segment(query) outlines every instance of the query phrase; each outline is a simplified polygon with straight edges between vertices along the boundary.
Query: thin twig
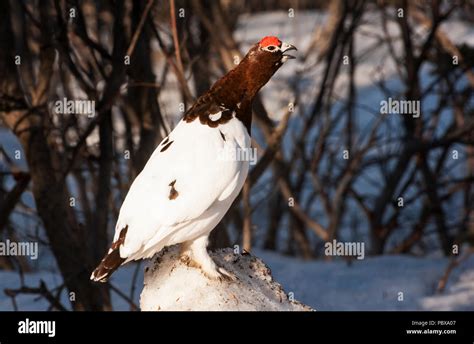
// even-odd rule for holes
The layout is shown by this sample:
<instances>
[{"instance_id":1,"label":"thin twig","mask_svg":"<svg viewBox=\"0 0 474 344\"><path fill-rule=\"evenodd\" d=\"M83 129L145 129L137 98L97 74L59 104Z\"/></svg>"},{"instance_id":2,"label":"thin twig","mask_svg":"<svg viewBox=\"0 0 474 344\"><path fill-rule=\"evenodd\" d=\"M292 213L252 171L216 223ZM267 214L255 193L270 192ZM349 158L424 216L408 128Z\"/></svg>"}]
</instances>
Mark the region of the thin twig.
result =
<instances>
[{"instance_id":1,"label":"thin twig","mask_svg":"<svg viewBox=\"0 0 474 344\"><path fill-rule=\"evenodd\" d=\"M154 34L163 53L165 57L167 62L171 67L180 85L182 91L187 101L192 101L194 97L193 96L189 88L185 77L183 73L179 68L171 56L172 54L166 47L160 36L157 26L153 21L151 26Z\"/></svg>"},{"instance_id":2,"label":"thin twig","mask_svg":"<svg viewBox=\"0 0 474 344\"><path fill-rule=\"evenodd\" d=\"M178 68L181 74L184 75L184 70L181 57L180 51L179 40L177 30L176 19L175 6L175 2L174 0L170 0L170 16L172 33L173 39L173 43L175 48L175 52Z\"/></svg>"},{"instance_id":3,"label":"thin twig","mask_svg":"<svg viewBox=\"0 0 474 344\"><path fill-rule=\"evenodd\" d=\"M16 289L7 289L9 288L4 289L4 293L8 296L12 298L12 301L18 294L37 294L41 296L49 302L51 306L55 308L60 311L68 311L60 302L58 298L53 295L48 289L44 281L40 279L40 283L39 287L35 288L24 286L20 288ZM17 308L16 301L14 303L14 308L18 309Z\"/></svg>"},{"instance_id":4,"label":"thin twig","mask_svg":"<svg viewBox=\"0 0 474 344\"><path fill-rule=\"evenodd\" d=\"M470 248L468 252L464 255L460 257L452 257L452 258L442 278L439 280L437 290L438 293L442 293L445 289L449 278L453 270L457 267L463 262L467 260L470 256L470 255L474 254L474 248Z\"/></svg>"},{"instance_id":5,"label":"thin twig","mask_svg":"<svg viewBox=\"0 0 474 344\"><path fill-rule=\"evenodd\" d=\"M126 53L127 57L132 55L141 32L145 21L152 6L154 2L154 0L149 0L146 6L138 24Z\"/></svg>"},{"instance_id":6,"label":"thin twig","mask_svg":"<svg viewBox=\"0 0 474 344\"><path fill-rule=\"evenodd\" d=\"M139 309L139 307L126 295L119 289L113 285L114 284L109 283L110 289L113 291L127 302L130 306L132 311L138 311Z\"/></svg>"}]
</instances>

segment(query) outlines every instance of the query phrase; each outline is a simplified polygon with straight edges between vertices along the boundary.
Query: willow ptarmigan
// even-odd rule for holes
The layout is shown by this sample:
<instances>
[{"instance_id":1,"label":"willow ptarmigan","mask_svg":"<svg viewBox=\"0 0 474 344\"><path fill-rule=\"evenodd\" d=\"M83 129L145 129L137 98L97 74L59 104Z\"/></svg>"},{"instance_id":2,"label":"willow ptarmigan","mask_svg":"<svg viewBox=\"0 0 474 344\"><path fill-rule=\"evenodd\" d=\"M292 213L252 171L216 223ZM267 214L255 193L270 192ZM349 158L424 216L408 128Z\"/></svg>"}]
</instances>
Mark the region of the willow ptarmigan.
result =
<instances>
[{"instance_id":1,"label":"willow ptarmigan","mask_svg":"<svg viewBox=\"0 0 474 344\"><path fill-rule=\"evenodd\" d=\"M231 274L216 265L207 252L208 236L226 213L241 190L249 170L249 161L222 158L222 151L249 150L251 145L250 132L252 116L252 102L258 91L287 60L294 57L285 53L296 49L293 45L280 41L277 37L267 36L252 47L240 64L215 83L206 93L199 97L170 134L159 144L142 171L133 182L121 208L111 248L91 276L91 280L104 282L120 266L133 260L149 258L167 246L181 243L181 259L198 268L211 279L233 278Z\"/></svg>"}]
</instances>

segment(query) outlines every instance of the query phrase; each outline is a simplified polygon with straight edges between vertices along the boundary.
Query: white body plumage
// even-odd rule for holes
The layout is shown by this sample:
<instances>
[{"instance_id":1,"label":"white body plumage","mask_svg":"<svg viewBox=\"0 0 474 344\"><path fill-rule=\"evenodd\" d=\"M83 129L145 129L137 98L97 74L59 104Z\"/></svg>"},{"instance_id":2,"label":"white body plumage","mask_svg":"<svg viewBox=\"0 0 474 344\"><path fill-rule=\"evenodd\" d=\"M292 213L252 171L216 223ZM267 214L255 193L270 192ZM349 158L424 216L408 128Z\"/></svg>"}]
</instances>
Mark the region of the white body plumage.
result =
<instances>
[{"instance_id":1,"label":"white body plumage","mask_svg":"<svg viewBox=\"0 0 474 344\"><path fill-rule=\"evenodd\" d=\"M120 247L120 255L126 262L151 257L165 247L179 243L184 243L183 252L210 277L216 277L225 272L215 266L206 251L208 236L225 214L241 190L249 170L249 162L224 158L232 155L225 152L250 149L251 140L246 128L239 119L233 118L229 122L214 128L201 124L199 120L188 123L182 120L162 143L155 150L143 170L134 181L122 205L116 227L114 242L118 240L121 230L128 225L128 230L124 242Z\"/></svg>"}]
</instances>

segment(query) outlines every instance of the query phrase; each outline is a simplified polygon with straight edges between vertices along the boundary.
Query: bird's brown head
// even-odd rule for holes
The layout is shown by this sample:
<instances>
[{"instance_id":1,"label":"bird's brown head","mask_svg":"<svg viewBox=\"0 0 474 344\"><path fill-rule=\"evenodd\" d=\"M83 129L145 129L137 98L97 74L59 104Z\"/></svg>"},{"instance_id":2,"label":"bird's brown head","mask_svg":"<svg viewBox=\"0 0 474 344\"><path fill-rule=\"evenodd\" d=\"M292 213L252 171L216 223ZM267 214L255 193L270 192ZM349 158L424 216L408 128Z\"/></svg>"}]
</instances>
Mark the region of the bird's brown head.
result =
<instances>
[{"instance_id":1,"label":"bird's brown head","mask_svg":"<svg viewBox=\"0 0 474 344\"><path fill-rule=\"evenodd\" d=\"M296 47L291 44L282 41L274 36L266 36L253 46L251 48L241 63L242 67L244 67L247 73L248 80L253 83L257 91L264 85L267 83L272 76L287 60L296 58L293 56L287 53L292 50L297 50Z\"/></svg>"},{"instance_id":2,"label":"bird's brown head","mask_svg":"<svg viewBox=\"0 0 474 344\"><path fill-rule=\"evenodd\" d=\"M252 117L252 113L251 108L253 100L258 91L267 83L272 76L287 60L295 58L286 52L297 49L293 45L283 42L275 36L267 36L251 47L249 51L237 67L232 70L220 79L216 81L209 91L199 97L195 103L185 114L184 119L189 123L199 116L201 122L210 126L216 126L220 124L225 123L231 119L235 110L237 118L242 121L250 133ZM223 107L229 110L223 113L218 121L209 119L209 114L214 114Z\"/></svg>"}]
</instances>

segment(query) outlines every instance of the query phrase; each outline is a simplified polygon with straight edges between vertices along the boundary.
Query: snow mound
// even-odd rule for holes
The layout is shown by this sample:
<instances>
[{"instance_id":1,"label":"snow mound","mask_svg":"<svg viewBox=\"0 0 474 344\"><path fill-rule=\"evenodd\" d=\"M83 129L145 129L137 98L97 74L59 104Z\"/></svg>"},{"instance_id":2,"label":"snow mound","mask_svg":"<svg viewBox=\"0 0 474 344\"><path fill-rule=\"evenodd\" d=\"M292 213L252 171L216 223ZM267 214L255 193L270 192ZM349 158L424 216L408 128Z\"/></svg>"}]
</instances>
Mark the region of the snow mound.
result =
<instances>
[{"instance_id":1,"label":"snow mound","mask_svg":"<svg viewBox=\"0 0 474 344\"><path fill-rule=\"evenodd\" d=\"M311 311L311 308L294 300L285 293L281 285L273 280L270 269L258 258L249 254L235 254L232 249L222 249L209 253L215 262L237 277L236 281L221 281L211 280L202 274L200 270L186 265L179 260L179 248L175 247L163 250L153 258L149 265L145 270L144 287L140 299L140 306L142 311L154 311L158 310L177 311L191 310L200 311Z\"/></svg>"}]
</instances>

